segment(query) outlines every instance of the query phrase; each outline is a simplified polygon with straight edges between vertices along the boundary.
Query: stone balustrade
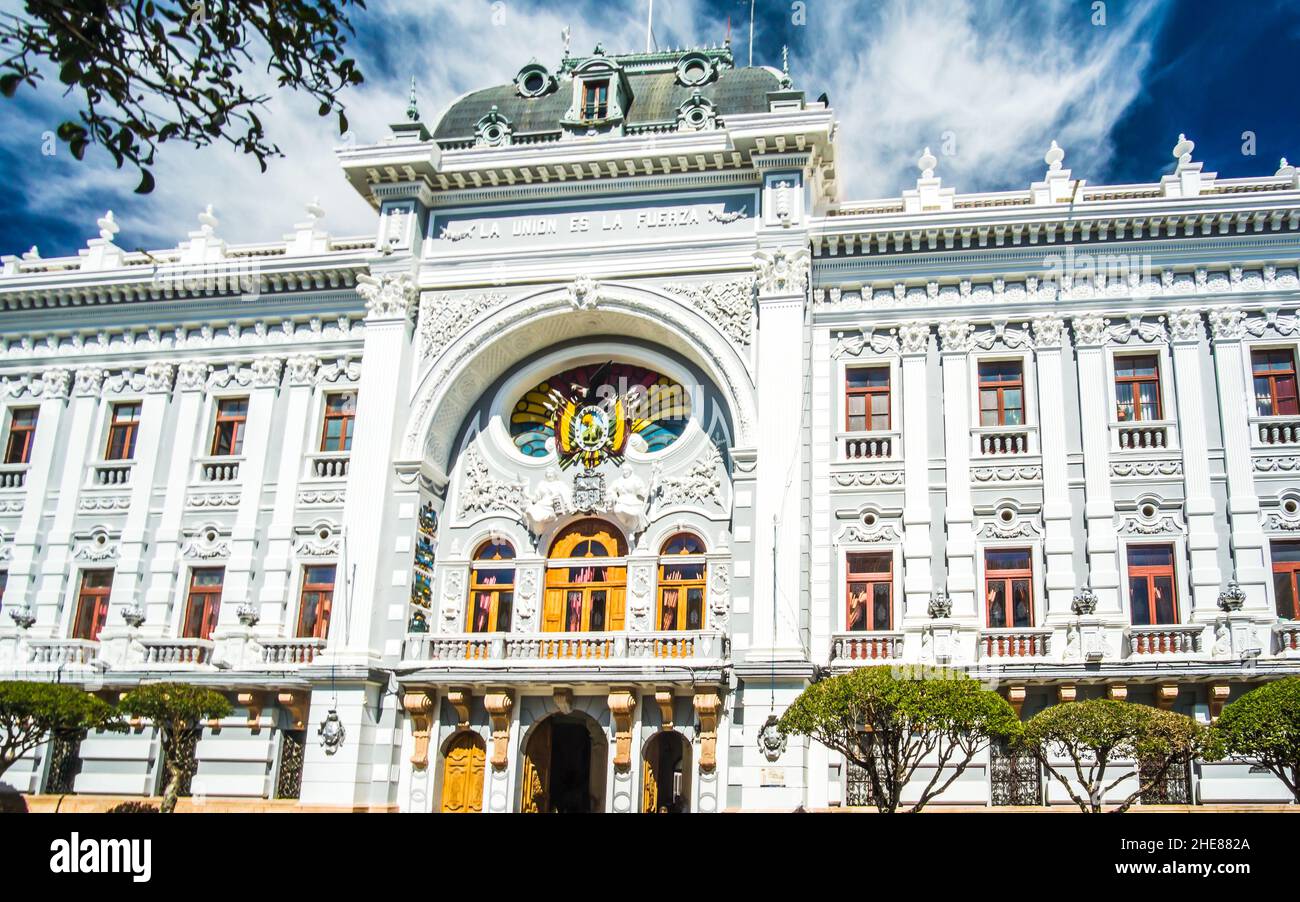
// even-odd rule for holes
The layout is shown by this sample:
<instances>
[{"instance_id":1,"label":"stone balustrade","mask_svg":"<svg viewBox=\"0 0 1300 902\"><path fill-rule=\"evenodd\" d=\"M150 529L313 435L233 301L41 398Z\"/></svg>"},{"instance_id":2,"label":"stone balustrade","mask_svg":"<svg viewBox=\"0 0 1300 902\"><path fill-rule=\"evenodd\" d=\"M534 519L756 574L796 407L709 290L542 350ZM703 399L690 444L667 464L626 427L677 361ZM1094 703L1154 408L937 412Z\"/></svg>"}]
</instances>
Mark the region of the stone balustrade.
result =
<instances>
[{"instance_id":1,"label":"stone balustrade","mask_svg":"<svg viewBox=\"0 0 1300 902\"><path fill-rule=\"evenodd\" d=\"M543 661L561 663L652 661L667 659L691 661L716 661L726 656L725 636L713 631L665 631L661 632L641 632L429 634L409 634L405 644L404 660L458 665L475 662L506 662Z\"/></svg>"}]
</instances>

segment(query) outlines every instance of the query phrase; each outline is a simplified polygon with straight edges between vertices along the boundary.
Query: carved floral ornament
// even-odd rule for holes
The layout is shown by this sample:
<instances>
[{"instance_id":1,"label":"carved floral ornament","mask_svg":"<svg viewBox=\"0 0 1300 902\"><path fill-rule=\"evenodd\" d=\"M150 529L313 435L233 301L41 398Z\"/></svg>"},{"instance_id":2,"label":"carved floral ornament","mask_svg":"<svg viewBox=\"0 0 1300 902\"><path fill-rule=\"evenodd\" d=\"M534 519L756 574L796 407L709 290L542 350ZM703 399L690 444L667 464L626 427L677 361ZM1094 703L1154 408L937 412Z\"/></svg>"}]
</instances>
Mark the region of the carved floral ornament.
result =
<instances>
[{"instance_id":1,"label":"carved floral ornament","mask_svg":"<svg viewBox=\"0 0 1300 902\"><path fill-rule=\"evenodd\" d=\"M755 255L755 268L760 294L795 295L804 294L808 287L810 268L809 251L805 246L793 249L777 248L772 251L758 251Z\"/></svg>"},{"instance_id":2,"label":"carved floral ornament","mask_svg":"<svg viewBox=\"0 0 1300 902\"><path fill-rule=\"evenodd\" d=\"M365 302L367 313L367 320L405 320L410 314L416 298L416 288L410 276L404 272L399 274L384 274L378 278L367 274L360 274L357 278L357 290Z\"/></svg>"}]
</instances>

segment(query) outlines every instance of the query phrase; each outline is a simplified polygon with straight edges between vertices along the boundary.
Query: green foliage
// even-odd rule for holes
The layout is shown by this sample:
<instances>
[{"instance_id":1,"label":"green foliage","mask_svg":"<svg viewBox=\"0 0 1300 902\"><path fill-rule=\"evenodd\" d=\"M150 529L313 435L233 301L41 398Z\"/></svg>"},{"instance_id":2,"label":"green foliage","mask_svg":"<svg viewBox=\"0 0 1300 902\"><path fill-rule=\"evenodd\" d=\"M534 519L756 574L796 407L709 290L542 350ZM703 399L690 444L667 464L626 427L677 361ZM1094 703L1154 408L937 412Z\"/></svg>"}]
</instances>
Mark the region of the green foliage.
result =
<instances>
[{"instance_id":1,"label":"green foliage","mask_svg":"<svg viewBox=\"0 0 1300 902\"><path fill-rule=\"evenodd\" d=\"M1172 767L1194 759L1215 760L1221 756L1220 745L1209 729L1183 715L1137 704L1110 699L1094 699L1051 706L1030 719L1024 726L1023 742L1084 812L1102 812L1106 793L1125 780L1138 777L1138 788L1118 805L1117 812L1127 811L1144 793L1162 782ZM1121 775L1106 784L1107 770L1124 761ZM1069 768L1059 763L1061 757L1069 759Z\"/></svg>"},{"instance_id":2,"label":"green foliage","mask_svg":"<svg viewBox=\"0 0 1300 902\"><path fill-rule=\"evenodd\" d=\"M123 729L122 725L112 707L100 699L75 686L25 681L0 681L0 776L19 758L37 747L53 734L75 733L91 729Z\"/></svg>"},{"instance_id":3,"label":"green foliage","mask_svg":"<svg viewBox=\"0 0 1300 902\"><path fill-rule=\"evenodd\" d=\"M893 813L898 809L902 792L918 767L926 761L938 765L910 811L917 812L954 782L991 739L1016 740L1021 726L1011 706L1000 696L959 672L939 669L868 667L823 680L806 688L783 715L778 726L783 733L805 735L838 752L866 771L880 812Z\"/></svg>"},{"instance_id":4,"label":"green foliage","mask_svg":"<svg viewBox=\"0 0 1300 902\"><path fill-rule=\"evenodd\" d=\"M347 17L352 8L364 8L364 0L153 0L143 3L105 3L101 0L28 0L19 12L0 12L0 94L11 98L24 83L34 88L52 73L77 101L79 120L62 122L56 132L79 160L90 143L97 143L111 154L119 168L128 162L142 172L138 193L150 192L155 184L149 170L159 145L175 138L201 148L219 139L256 158L264 171L268 157L284 155L267 137L258 111L263 110L270 96L254 92L244 83L245 69L261 68L261 55L278 88L305 91L318 102L321 117L336 113L340 135L349 128L338 96L343 88L363 82L355 61L345 55L345 43L353 31Z\"/></svg>"},{"instance_id":5,"label":"green foliage","mask_svg":"<svg viewBox=\"0 0 1300 902\"><path fill-rule=\"evenodd\" d=\"M187 746L187 740L196 739L203 721L228 717L232 710L229 701L218 692L198 686L181 683L159 683L142 685L123 696L119 706L125 714L148 719L158 728L168 778L161 807L161 813L173 813L184 777L191 776L191 763L181 750Z\"/></svg>"},{"instance_id":6,"label":"green foliage","mask_svg":"<svg viewBox=\"0 0 1300 902\"><path fill-rule=\"evenodd\" d=\"M1227 705L1213 727L1214 734L1222 741L1225 753L1240 760L1257 761L1281 779L1293 795L1296 802L1300 802L1300 677L1287 677L1259 686Z\"/></svg>"},{"instance_id":7,"label":"green foliage","mask_svg":"<svg viewBox=\"0 0 1300 902\"><path fill-rule=\"evenodd\" d=\"M132 801L128 801L119 804L108 809L107 814L135 814L140 813L145 814L160 813L159 808L144 802Z\"/></svg>"}]
</instances>

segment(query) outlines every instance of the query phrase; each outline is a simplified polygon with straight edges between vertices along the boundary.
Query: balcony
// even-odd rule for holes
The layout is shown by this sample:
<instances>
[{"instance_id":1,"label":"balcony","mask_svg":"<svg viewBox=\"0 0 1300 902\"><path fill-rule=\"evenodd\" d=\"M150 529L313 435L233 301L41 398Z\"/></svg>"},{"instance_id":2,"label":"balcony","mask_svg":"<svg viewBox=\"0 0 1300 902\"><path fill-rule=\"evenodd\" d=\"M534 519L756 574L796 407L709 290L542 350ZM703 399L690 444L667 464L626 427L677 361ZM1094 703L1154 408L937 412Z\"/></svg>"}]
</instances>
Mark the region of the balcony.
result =
<instances>
[{"instance_id":1,"label":"balcony","mask_svg":"<svg viewBox=\"0 0 1300 902\"><path fill-rule=\"evenodd\" d=\"M726 637L714 631L667 631L659 632L412 634L406 638L404 658L406 662L428 662L434 665L482 665L536 662L559 666L642 663L651 664L668 661L695 662L716 662L726 655Z\"/></svg>"},{"instance_id":2,"label":"balcony","mask_svg":"<svg viewBox=\"0 0 1300 902\"><path fill-rule=\"evenodd\" d=\"M872 662L897 660L903 658L904 634L900 631L889 632L883 631L840 633L832 636L830 657L832 664L855 664L859 662Z\"/></svg>"},{"instance_id":3,"label":"balcony","mask_svg":"<svg viewBox=\"0 0 1300 902\"><path fill-rule=\"evenodd\" d=\"M899 433L895 431L846 432L840 436L839 442L842 461L866 461L894 459L899 446Z\"/></svg>"},{"instance_id":4,"label":"balcony","mask_svg":"<svg viewBox=\"0 0 1300 902\"><path fill-rule=\"evenodd\" d=\"M89 468L90 486L106 488L124 487L130 484L132 472L135 466L135 460L117 460L115 461L103 461L92 463Z\"/></svg>"},{"instance_id":5,"label":"balcony","mask_svg":"<svg viewBox=\"0 0 1300 902\"><path fill-rule=\"evenodd\" d=\"M214 645L213 641L194 638L138 638L138 642L144 651L143 665L147 667L157 667L161 669L187 668L211 665Z\"/></svg>"},{"instance_id":6,"label":"balcony","mask_svg":"<svg viewBox=\"0 0 1300 902\"><path fill-rule=\"evenodd\" d=\"M269 667L290 667L313 663L317 655L325 648L326 640L317 638L269 638L257 640L261 647L261 663Z\"/></svg>"},{"instance_id":7,"label":"balcony","mask_svg":"<svg viewBox=\"0 0 1300 902\"><path fill-rule=\"evenodd\" d=\"M1300 656L1300 621L1285 621L1275 625L1273 629L1275 640L1275 655L1290 657Z\"/></svg>"},{"instance_id":8,"label":"balcony","mask_svg":"<svg viewBox=\"0 0 1300 902\"><path fill-rule=\"evenodd\" d=\"M99 642L81 639L28 639L28 662L37 665L90 665L98 661L99 649Z\"/></svg>"},{"instance_id":9,"label":"balcony","mask_svg":"<svg viewBox=\"0 0 1300 902\"><path fill-rule=\"evenodd\" d=\"M1300 417L1273 416L1269 417L1250 417L1252 445L1257 448L1265 448L1279 446L1293 446L1300 445Z\"/></svg>"},{"instance_id":10,"label":"balcony","mask_svg":"<svg viewBox=\"0 0 1300 902\"><path fill-rule=\"evenodd\" d=\"M25 463L19 464L0 464L0 490L9 489L21 489L25 487L25 482L29 465Z\"/></svg>"},{"instance_id":11,"label":"balcony","mask_svg":"<svg viewBox=\"0 0 1300 902\"><path fill-rule=\"evenodd\" d=\"M312 480L345 479L348 475L349 469L350 451L342 452L320 452L307 455L305 479Z\"/></svg>"},{"instance_id":12,"label":"balcony","mask_svg":"<svg viewBox=\"0 0 1300 902\"><path fill-rule=\"evenodd\" d=\"M1037 453L1035 445L1035 427L1025 426L981 426L972 429L972 455L979 457L1005 458L1016 457Z\"/></svg>"},{"instance_id":13,"label":"balcony","mask_svg":"<svg viewBox=\"0 0 1300 902\"><path fill-rule=\"evenodd\" d=\"M1171 420L1110 423L1112 450L1119 452L1168 450L1175 447L1175 423Z\"/></svg>"},{"instance_id":14,"label":"balcony","mask_svg":"<svg viewBox=\"0 0 1300 902\"><path fill-rule=\"evenodd\" d=\"M199 458L195 465L195 481L202 483L226 483L238 481L242 457L228 456L214 456Z\"/></svg>"},{"instance_id":15,"label":"balcony","mask_svg":"<svg viewBox=\"0 0 1300 902\"><path fill-rule=\"evenodd\" d=\"M995 628L981 631L979 637L980 659L1019 659L1034 658L1039 659L1048 657L1052 632L1051 628Z\"/></svg>"},{"instance_id":16,"label":"balcony","mask_svg":"<svg viewBox=\"0 0 1300 902\"><path fill-rule=\"evenodd\" d=\"M1200 654L1204 627L1200 625L1161 625L1159 626L1134 626L1128 628L1128 657L1150 657Z\"/></svg>"}]
</instances>

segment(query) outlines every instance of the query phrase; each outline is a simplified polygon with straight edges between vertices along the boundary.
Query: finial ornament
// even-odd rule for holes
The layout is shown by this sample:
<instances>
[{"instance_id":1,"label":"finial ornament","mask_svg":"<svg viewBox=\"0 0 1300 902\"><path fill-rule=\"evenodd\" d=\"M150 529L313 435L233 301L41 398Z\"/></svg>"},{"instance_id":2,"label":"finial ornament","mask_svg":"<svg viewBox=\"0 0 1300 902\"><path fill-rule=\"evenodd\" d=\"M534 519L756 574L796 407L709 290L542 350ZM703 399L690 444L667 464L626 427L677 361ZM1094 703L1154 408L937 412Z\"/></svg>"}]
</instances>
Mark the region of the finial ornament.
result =
<instances>
[{"instance_id":1,"label":"finial ornament","mask_svg":"<svg viewBox=\"0 0 1300 902\"><path fill-rule=\"evenodd\" d=\"M934 177L934 169L938 161L932 154L928 145L917 163L918 168L921 170L923 178L929 179Z\"/></svg>"},{"instance_id":2,"label":"finial ornament","mask_svg":"<svg viewBox=\"0 0 1300 902\"><path fill-rule=\"evenodd\" d=\"M1180 133L1178 142L1172 151L1172 155L1179 161L1180 165L1191 163L1191 155L1195 147L1195 143L1186 138L1185 134Z\"/></svg>"},{"instance_id":3,"label":"finial ornament","mask_svg":"<svg viewBox=\"0 0 1300 902\"><path fill-rule=\"evenodd\" d=\"M41 260L39 251L37 245L32 245L30 249L22 255L22 259L27 260Z\"/></svg>"},{"instance_id":4,"label":"finial ornament","mask_svg":"<svg viewBox=\"0 0 1300 902\"><path fill-rule=\"evenodd\" d=\"M782 69L783 73L780 84L783 89L790 89L792 86L792 80L790 76L788 45L783 45L782 52Z\"/></svg>"},{"instance_id":5,"label":"finial ornament","mask_svg":"<svg viewBox=\"0 0 1300 902\"><path fill-rule=\"evenodd\" d=\"M420 116L418 106L416 92L416 80L414 75L411 76L408 103L406 113L407 119L413 122L419 121Z\"/></svg>"},{"instance_id":6,"label":"finial ornament","mask_svg":"<svg viewBox=\"0 0 1300 902\"><path fill-rule=\"evenodd\" d=\"M315 221L324 218L325 214L325 210L319 205L319 196L312 199L305 207L306 212Z\"/></svg>"},{"instance_id":7,"label":"finial ornament","mask_svg":"<svg viewBox=\"0 0 1300 902\"><path fill-rule=\"evenodd\" d=\"M571 29L567 24L562 30L561 34L563 43L563 56L567 59L570 55Z\"/></svg>"},{"instance_id":8,"label":"finial ornament","mask_svg":"<svg viewBox=\"0 0 1300 902\"><path fill-rule=\"evenodd\" d=\"M206 235L212 235L219 222L213 213L213 204L207 204L204 210L198 216L198 220L201 226L202 232Z\"/></svg>"},{"instance_id":9,"label":"finial ornament","mask_svg":"<svg viewBox=\"0 0 1300 902\"><path fill-rule=\"evenodd\" d=\"M120 225L116 222L112 211L108 210L105 215L97 220L100 238L108 242L112 241L116 233L120 231Z\"/></svg>"},{"instance_id":10,"label":"finial ornament","mask_svg":"<svg viewBox=\"0 0 1300 902\"><path fill-rule=\"evenodd\" d=\"M1275 174L1275 177L1289 178L1294 176L1296 172L1296 168L1288 162L1287 158L1281 157L1279 164L1279 168Z\"/></svg>"},{"instance_id":11,"label":"finial ornament","mask_svg":"<svg viewBox=\"0 0 1300 902\"><path fill-rule=\"evenodd\" d=\"M1063 160L1065 156L1065 152L1059 146L1057 141L1053 140L1049 149L1044 156L1044 161L1049 167L1049 171L1059 171Z\"/></svg>"}]
</instances>

